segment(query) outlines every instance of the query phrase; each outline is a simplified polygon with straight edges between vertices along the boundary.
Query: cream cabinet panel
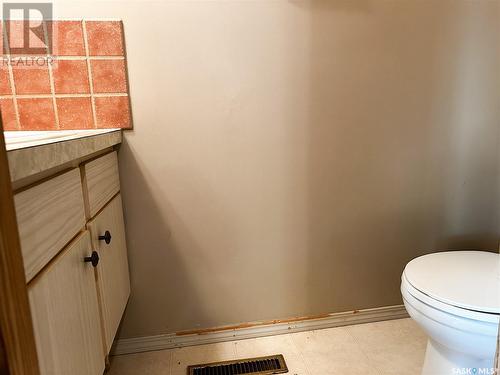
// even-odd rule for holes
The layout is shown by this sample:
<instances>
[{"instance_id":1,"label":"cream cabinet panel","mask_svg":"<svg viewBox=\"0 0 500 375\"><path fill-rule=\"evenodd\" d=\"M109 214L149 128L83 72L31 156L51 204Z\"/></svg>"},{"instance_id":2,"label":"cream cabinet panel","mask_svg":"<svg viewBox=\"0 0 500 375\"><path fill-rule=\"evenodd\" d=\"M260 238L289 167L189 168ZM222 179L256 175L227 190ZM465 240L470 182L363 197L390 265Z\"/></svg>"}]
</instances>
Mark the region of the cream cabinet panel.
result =
<instances>
[{"instance_id":1,"label":"cream cabinet panel","mask_svg":"<svg viewBox=\"0 0 500 375\"><path fill-rule=\"evenodd\" d=\"M84 202L81 181L80 172L77 168L16 194L14 198L25 271L27 282L32 278L85 226Z\"/></svg>"},{"instance_id":2,"label":"cream cabinet panel","mask_svg":"<svg viewBox=\"0 0 500 375\"><path fill-rule=\"evenodd\" d=\"M100 256L100 262L97 268L98 280L97 280L103 318L103 331L105 344L107 352L109 352L129 297L130 292L129 271L127 257L121 195L117 195L94 219L88 222L87 226L91 233L93 247L97 250Z\"/></svg>"},{"instance_id":3,"label":"cream cabinet panel","mask_svg":"<svg viewBox=\"0 0 500 375\"><path fill-rule=\"evenodd\" d=\"M85 231L63 250L45 270L33 280L28 289L29 298L32 314L36 344L40 365L41 375L101 375L104 370L104 357L101 333L99 327L100 321L94 269L91 263L84 262L84 258L91 256L92 250L89 232Z\"/></svg>"},{"instance_id":4,"label":"cream cabinet panel","mask_svg":"<svg viewBox=\"0 0 500 375\"><path fill-rule=\"evenodd\" d=\"M115 151L98 158L83 165L84 173L84 179L87 192L87 213L88 219L92 217L120 190L118 166L117 154Z\"/></svg>"}]
</instances>

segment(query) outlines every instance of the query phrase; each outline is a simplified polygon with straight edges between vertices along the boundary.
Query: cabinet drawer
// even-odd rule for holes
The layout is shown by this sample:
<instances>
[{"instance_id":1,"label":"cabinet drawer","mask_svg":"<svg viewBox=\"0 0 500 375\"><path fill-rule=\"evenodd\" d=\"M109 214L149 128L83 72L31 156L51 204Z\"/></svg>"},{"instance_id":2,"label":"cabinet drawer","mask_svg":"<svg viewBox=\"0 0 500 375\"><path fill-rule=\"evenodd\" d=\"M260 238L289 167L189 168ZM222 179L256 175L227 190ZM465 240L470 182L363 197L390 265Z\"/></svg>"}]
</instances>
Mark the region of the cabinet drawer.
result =
<instances>
[{"instance_id":1,"label":"cabinet drawer","mask_svg":"<svg viewBox=\"0 0 500 375\"><path fill-rule=\"evenodd\" d=\"M84 173L84 179L86 194L86 202L87 204L86 211L88 218L95 216L98 211L120 190L117 154L116 152L112 152L99 158L87 163L83 165Z\"/></svg>"},{"instance_id":2,"label":"cabinet drawer","mask_svg":"<svg viewBox=\"0 0 500 375\"><path fill-rule=\"evenodd\" d=\"M100 328L99 312L94 269L90 263L82 261L91 254L92 250L89 232L85 231L71 243L63 251L29 286L28 293L32 315L33 325L41 375L69 374L74 375L101 375L104 370L104 356Z\"/></svg>"},{"instance_id":3,"label":"cabinet drawer","mask_svg":"<svg viewBox=\"0 0 500 375\"><path fill-rule=\"evenodd\" d=\"M100 258L99 266L97 267L98 279L98 287L102 314L104 343L105 343L106 351L109 352L125 309L130 292L129 274L121 197L119 193L95 218L88 222L87 226L91 233L92 245L95 250L98 251ZM102 238L107 236L107 240ZM107 231L108 236L105 235Z\"/></svg>"},{"instance_id":4,"label":"cabinet drawer","mask_svg":"<svg viewBox=\"0 0 500 375\"><path fill-rule=\"evenodd\" d=\"M85 226L84 203L79 169L72 170L19 193L14 196L20 238L25 270L26 280L30 280Z\"/></svg>"}]
</instances>

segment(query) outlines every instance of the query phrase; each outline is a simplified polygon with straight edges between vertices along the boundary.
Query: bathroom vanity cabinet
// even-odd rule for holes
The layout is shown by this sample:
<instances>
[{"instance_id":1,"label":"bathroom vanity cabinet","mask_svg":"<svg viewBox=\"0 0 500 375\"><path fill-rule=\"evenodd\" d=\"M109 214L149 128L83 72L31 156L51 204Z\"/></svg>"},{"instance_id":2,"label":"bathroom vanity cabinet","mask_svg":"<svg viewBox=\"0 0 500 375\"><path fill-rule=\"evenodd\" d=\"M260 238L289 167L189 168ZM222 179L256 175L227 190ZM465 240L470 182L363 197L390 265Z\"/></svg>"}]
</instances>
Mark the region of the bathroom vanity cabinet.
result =
<instances>
[{"instance_id":1,"label":"bathroom vanity cabinet","mask_svg":"<svg viewBox=\"0 0 500 375\"><path fill-rule=\"evenodd\" d=\"M101 375L104 371L107 359L130 293L129 274L120 188L115 136L111 141L97 142L98 146L88 148L82 157L66 161L41 172L13 182L15 190L14 199L35 338L41 374Z\"/></svg>"}]
</instances>

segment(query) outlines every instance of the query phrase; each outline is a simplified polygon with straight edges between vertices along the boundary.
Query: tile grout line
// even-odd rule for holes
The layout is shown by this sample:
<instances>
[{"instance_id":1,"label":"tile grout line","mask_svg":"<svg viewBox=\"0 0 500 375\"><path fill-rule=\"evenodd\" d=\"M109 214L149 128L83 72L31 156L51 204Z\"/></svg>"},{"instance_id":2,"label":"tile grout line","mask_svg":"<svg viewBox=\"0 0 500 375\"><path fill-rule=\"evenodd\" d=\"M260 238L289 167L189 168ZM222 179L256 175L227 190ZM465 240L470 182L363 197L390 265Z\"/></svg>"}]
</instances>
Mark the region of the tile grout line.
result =
<instances>
[{"instance_id":1,"label":"tile grout line","mask_svg":"<svg viewBox=\"0 0 500 375\"><path fill-rule=\"evenodd\" d=\"M95 101L93 84L93 80L89 55L90 55L89 50L88 40L88 36L86 26L86 21L82 19L82 28L86 58L87 67L89 84L90 96L94 128L97 128L97 118Z\"/></svg>"},{"instance_id":2,"label":"tile grout line","mask_svg":"<svg viewBox=\"0 0 500 375\"><path fill-rule=\"evenodd\" d=\"M18 130L21 130L20 116L19 111L17 100L16 91L14 83L13 69L10 63L7 67L9 77L9 81L11 89L12 95L11 97L13 102L14 109L16 120L16 126ZM1 25L2 31L2 36L5 50L10 57L10 49L7 32L6 25L3 21Z\"/></svg>"},{"instance_id":3,"label":"tile grout line","mask_svg":"<svg viewBox=\"0 0 500 375\"><path fill-rule=\"evenodd\" d=\"M92 61L99 60L106 60L117 61L124 60L126 59L122 56L57 56L58 61L59 60L87 60L87 59Z\"/></svg>"},{"instance_id":4,"label":"tile grout line","mask_svg":"<svg viewBox=\"0 0 500 375\"><path fill-rule=\"evenodd\" d=\"M69 55L65 56L53 55L57 60L86 60L86 59L94 61L95 60L105 60L118 61L125 60L125 56L103 56L99 55L95 56L91 56ZM32 58L32 55L12 55L10 53L3 55L4 61L8 62L17 61L24 58Z\"/></svg>"},{"instance_id":5,"label":"tile grout line","mask_svg":"<svg viewBox=\"0 0 500 375\"><path fill-rule=\"evenodd\" d=\"M49 62L50 52L52 51L47 50L48 54L47 55L47 63L51 93L51 98L52 100L54 113L56 129L60 129L59 115L58 112L57 103L55 95L55 87L54 76L52 66ZM47 27L47 23L45 21L42 23L43 27L44 35L46 46L50 46Z\"/></svg>"},{"instance_id":6,"label":"tile grout line","mask_svg":"<svg viewBox=\"0 0 500 375\"><path fill-rule=\"evenodd\" d=\"M90 98L92 95L90 94L57 94L51 95L53 94L16 94L16 97L22 99L45 99L54 97L57 98ZM93 94L94 97L100 98L101 97L126 97L130 96L126 93L103 93L99 94ZM14 95L0 95L0 99L12 99Z\"/></svg>"}]
</instances>

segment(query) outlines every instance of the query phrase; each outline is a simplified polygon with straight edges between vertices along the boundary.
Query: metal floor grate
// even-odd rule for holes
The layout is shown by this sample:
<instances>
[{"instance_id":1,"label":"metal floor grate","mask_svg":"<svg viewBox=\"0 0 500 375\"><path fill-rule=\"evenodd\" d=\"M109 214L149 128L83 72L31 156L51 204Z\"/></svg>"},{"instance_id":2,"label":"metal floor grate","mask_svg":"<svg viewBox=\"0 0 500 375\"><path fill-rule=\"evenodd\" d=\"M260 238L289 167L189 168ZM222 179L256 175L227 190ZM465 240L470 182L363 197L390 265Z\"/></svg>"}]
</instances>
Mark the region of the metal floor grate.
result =
<instances>
[{"instance_id":1,"label":"metal floor grate","mask_svg":"<svg viewBox=\"0 0 500 375\"><path fill-rule=\"evenodd\" d=\"M288 369L282 354L270 356L219 362L195 365L188 366L187 373L189 375L226 375L249 374L262 375L287 373Z\"/></svg>"}]
</instances>

